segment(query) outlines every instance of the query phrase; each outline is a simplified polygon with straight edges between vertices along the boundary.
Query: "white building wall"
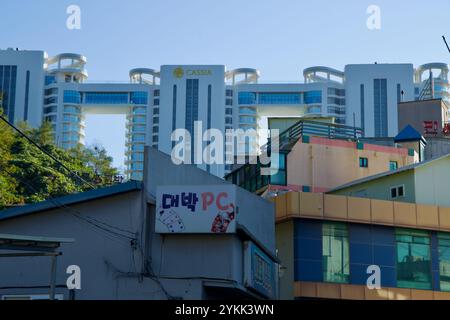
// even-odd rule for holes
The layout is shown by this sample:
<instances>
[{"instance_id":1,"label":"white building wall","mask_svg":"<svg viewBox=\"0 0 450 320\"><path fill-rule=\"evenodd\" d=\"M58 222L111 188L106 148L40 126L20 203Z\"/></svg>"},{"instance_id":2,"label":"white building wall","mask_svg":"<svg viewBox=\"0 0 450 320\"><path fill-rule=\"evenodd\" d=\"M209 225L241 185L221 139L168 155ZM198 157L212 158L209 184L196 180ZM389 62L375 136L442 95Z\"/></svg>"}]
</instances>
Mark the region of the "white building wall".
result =
<instances>
[{"instance_id":1,"label":"white building wall","mask_svg":"<svg viewBox=\"0 0 450 320\"><path fill-rule=\"evenodd\" d=\"M447 156L432 162L427 165L420 166L416 168L414 177L415 181L415 202L419 204L423 204L436 205L444 207L450 207L450 199L448 191L448 182L450 179L450 157Z\"/></svg>"},{"instance_id":2,"label":"white building wall","mask_svg":"<svg viewBox=\"0 0 450 320\"><path fill-rule=\"evenodd\" d=\"M225 73L225 67L222 65L165 65L161 67L160 76L160 88L161 98L160 102L159 131L159 136L158 149L168 154L171 154L172 148L171 134L174 129L186 129L186 88L188 79L198 79L198 121L202 121L203 132L207 130L208 114L208 86L211 85L211 128L217 129L224 133L225 127L225 83L224 79ZM211 173L222 178L224 174L224 164L218 165L212 164L209 169ZM174 84L176 87L176 103L175 126L173 128L173 109L174 97L173 92ZM202 162L196 166L205 170L207 169L206 164ZM192 143L195 135L191 132ZM194 149L194 144L192 144L192 152Z\"/></svg>"},{"instance_id":3,"label":"white building wall","mask_svg":"<svg viewBox=\"0 0 450 320\"><path fill-rule=\"evenodd\" d=\"M366 138L375 136L374 93L374 79L386 79L387 83L387 135L392 137L398 133L397 104L398 104L397 91L397 84L399 84L404 93L402 101L407 101L414 100L414 69L412 64L362 64L358 65L347 65L345 68L346 112L346 125L353 125L353 119L355 119L355 126L364 128ZM364 123L361 122L361 96L360 91L361 84L364 85Z\"/></svg>"},{"instance_id":4,"label":"white building wall","mask_svg":"<svg viewBox=\"0 0 450 320\"><path fill-rule=\"evenodd\" d=\"M17 66L16 91L15 94L14 123L21 121L27 121L32 127L36 127L40 125L42 120L43 91L45 74L44 73L44 63L46 56L45 51L33 51L8 49L6 50L0 50L0 65L12 65ZM26 80L28 70L30 73L29 79L28 102L28 111L26 116L25 114Z\"/></svg>"}]
</instances>

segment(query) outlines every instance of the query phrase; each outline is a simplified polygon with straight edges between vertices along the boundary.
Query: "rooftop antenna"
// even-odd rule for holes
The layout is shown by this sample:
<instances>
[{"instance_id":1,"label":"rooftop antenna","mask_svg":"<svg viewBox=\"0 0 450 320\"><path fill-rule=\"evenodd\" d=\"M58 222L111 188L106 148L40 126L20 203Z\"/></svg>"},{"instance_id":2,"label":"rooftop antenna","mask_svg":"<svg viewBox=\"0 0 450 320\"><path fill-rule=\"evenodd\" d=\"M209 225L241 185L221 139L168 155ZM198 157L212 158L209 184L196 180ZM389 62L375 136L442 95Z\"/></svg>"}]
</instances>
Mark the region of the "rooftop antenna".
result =
<instances>
[{"instance_id":1,"label":"rooftop antenna","mask_svg":"<svg viewBox=\"0 0 450 320\"><path fill-rule=\"evenodd\" d=\"M449 52L450 52L450 48L448 44L444 35L442 37L445 44Z\"/></svg>"}]
</instances>

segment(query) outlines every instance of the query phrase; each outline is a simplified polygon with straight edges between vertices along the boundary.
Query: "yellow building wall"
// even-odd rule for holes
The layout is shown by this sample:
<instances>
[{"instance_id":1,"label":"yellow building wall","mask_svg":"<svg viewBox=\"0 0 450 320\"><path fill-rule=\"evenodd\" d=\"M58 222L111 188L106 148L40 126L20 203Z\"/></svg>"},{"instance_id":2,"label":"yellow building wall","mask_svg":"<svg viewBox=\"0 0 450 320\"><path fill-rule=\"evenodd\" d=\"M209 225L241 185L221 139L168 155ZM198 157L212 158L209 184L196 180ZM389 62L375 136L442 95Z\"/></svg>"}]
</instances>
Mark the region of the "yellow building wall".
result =
<instances>
[{"instance_id":1,"label":"yellow building wall","mask_svg":"<svg viewBox=\"0 0 450 320\"><path fill-rule=\"evenodd\" d=\"M304 143L300 141L295 145L287 157L287 168L288 172L287 181L287 185L310 186L313 190L324 191L360 178L387 171L389 171L389 161L397 161L399 167L416 162L417 156L409 156L404 151L402 156L395 148L388 148L391 152L364 149L360 150L356 148L356 144L352 142L342 141L336 142L332 140L327 141L311 138L311 143ZM359 168L359 157L368 158L368 168ZM314 143L316 140L320 143Z\"/></svg>"}]
</instances>

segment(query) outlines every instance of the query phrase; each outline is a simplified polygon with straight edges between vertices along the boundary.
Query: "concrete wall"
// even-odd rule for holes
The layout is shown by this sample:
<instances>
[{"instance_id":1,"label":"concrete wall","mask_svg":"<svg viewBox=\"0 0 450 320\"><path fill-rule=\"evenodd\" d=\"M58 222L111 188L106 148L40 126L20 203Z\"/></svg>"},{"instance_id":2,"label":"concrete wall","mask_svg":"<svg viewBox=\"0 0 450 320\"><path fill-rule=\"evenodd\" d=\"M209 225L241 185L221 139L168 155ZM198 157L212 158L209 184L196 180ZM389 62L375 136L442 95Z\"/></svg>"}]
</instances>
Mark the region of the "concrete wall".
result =
<instances>
[{"instance_id":1,"label":"concrete wall","mask_svg":"<svg viewBox=\"0 0 450 320\"><path fill-rule=\"evenodd\" d=\"M147 245L151 254L150 264L157 275L160 269L163 278L161 282L165 283L172 278L178 278L178 293L191 279L226 281L230 281L242 286L243 280L243 239L239 238L237 234L220 235L214 234L154 234L155 226L154 204L148 207L147 236ZM172 163L169 156L152 148L145 148L149 161L145 177L146 193L149 200L156 196L156 186L171 185L192 185L225 184L229 183L198 168L193 165L176 165ZM239 209L237 216L237 222L242 225L268 250L275 255L275 212L274 205L268 201L236 186L236 202ZM208 298L208 293L203 291L202 296L198 297ZM196 290L202 291L202 288Z\"/></svg>"},{"instance_id":2,"label":"concrete wall","mask_svg":"<svg viewBox=\"0 0 450 320\"><path fill-rule=\"evenodd\" d=\"M450 201L448 185L450 180L450 158L446 157L429 163L425 166L420 166L415 169L415 184L416 202L423 204L432 204L446 207L450 207Z\"/></svg>"},{"instance_id":3,"label":"concrete wall","mask_svg":"<svg viewBox=\"0 0 450 320\"><path fill-rule=\"evenodd\" d=\"M446 119L447 107L443 101L439 99L435 99L431 100L414 101L399 103L398 106L398 127L400 131L409 124L424 136L426 136L424 128L424 121L437 121L437 131L439 135L442 133L443 123Z\"/></svg>"},{"instance_id":4,"label":"concrete wall","mask_svg":"<svg viewBox=\"0 0 450 320\"><path fill-rule=\"evenodd\" d=\"M358 149L356 143L338 140L332 140L323 138L311 137L309 143L303 143L299 141L288 155L287 162L288 175L287 180L288 185L311 186L313 191L322 192L357 179L387 171L389 170L389 165L390 161L397 161L399 168L406 165L414 162L415 158L407 155L407 149L402 149L384 146L365 144L362 150ZM368 158L369 168L363 168L359 167L359 157Z\"/></svg>"},{"instance_id":5,"label":"concrete wall","mask_svg":"<svg viewBox=\"0 0 450 320\"><path fill-rule=\"evenodd\" d=\"M280 299L285 300L289 299L293 299L294 268L294 225L293 220L292 220L276 224L276 244L278 252L278 256L282 262L281 265L280 284L279 282L280 292Z\"/></svg>"},{"instance_id":6,"label":"concrete wall","mask_svg":"<svg viewBox=\"0 0 450 320\"><path fill-rule=\"evenodd\" d=\"M447 137L434 137L430 138L426 138L427 142L427 144L425 148L425 160L426 160L434 158L445 155L450 153L450 139Z\"/></svg>"},{"instance_id":7,"label":"concrete wall","mask_svg":"<svg viewBox=\"0 0 450 320\"><path fill-rule=\"evenodd\" d=\"M62 245L61 250L63 254L58 259L56 284L64 287L67 279L66 268L70 265L78 265L81 269L81 290L76 290L75 299L161 299L165 298L159 286L149 278L143 278L141 282L136 274L141 272L142 258L140 244L137 248L132 247L129 239L117 236L92 225L84 220L89 217L137 234L139 239L142 234L142 194L139 190L123 194L78 204L70 205L70 209L60 208L0 222L0 233L37 236L74 238L75 242ZM0 289L0 294L48 294L48 286L50 282L50 257L34 257L32 258L1 258L0 269L0 287L13 287L17 289ZM64 299L68 299L68 288L58 288L55 292L65 294ZM19 288L23 286L30 287L38 286L42 288Z\"/></svg>"}]
</instances>

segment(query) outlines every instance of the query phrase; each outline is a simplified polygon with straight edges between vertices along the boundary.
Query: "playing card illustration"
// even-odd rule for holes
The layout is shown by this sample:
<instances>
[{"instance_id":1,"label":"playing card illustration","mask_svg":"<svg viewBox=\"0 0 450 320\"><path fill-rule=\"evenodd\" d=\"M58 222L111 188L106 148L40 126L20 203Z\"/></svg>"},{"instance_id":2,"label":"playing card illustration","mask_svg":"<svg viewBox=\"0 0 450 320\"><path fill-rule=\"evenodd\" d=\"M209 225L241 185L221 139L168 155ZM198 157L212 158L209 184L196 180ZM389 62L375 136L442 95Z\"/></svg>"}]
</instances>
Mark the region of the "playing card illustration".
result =
<instances>
[{"instance_id":1,"label":"playing card illustration","mask_svg":"<svg viewBox=\"0 0 450 320\"><path fill-rule=\"evenodd\" d=\"M184 224L180 216L173 210L172 209L166 210L160 208L158 211L158 220L160 220L168 229L171 233L183 232L185 228Z\"/></svg>"}]
</instances>

